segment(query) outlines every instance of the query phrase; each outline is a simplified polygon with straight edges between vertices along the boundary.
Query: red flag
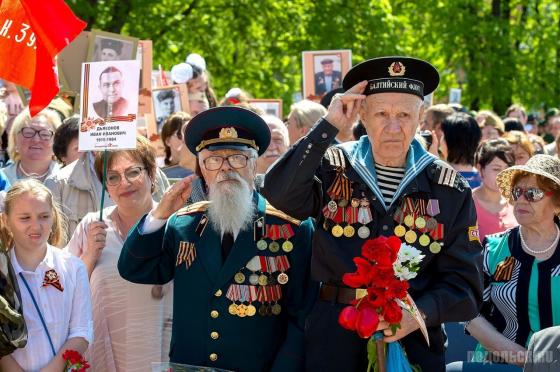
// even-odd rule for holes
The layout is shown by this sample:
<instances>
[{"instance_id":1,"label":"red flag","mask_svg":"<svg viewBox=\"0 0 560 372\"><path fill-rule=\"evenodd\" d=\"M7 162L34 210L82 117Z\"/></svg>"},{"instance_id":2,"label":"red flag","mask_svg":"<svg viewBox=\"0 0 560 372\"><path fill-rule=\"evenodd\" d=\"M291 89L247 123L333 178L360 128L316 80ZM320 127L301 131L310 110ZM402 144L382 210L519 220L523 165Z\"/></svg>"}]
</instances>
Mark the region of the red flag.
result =
<instances>
[{"instance_id":1,"label":"red flag","mask_svg":"<svg viewBox=\"0 0 560 372\"><path fill-rule=\"evenodd\" d=\"M45 108L56 95L59 89L54 60L55 56L79 34L85 28L86 23L76 17L63 0L2 0L0 8L0 62L0 77L27 88L31 90L30 112L32 117Z\"/></svg>"}]
</instances>

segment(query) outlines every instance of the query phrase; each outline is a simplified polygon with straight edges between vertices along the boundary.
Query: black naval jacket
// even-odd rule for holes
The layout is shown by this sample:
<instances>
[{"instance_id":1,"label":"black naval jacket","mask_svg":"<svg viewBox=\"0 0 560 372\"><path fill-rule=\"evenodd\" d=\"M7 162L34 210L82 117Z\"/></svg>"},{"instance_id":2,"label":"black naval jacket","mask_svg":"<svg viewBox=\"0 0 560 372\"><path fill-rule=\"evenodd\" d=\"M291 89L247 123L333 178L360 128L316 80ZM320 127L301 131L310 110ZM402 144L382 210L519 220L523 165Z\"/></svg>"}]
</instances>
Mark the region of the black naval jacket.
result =
<instances>
[{"instance_id":1,"label":"black naval jacket","mask_svg":"<svg viewBox=\"0 0 560 372\"><path fill-rule=\"evenodd\" d=\"M476 211L467 182L455 171L443 162L429 156L414 143L418 152L424 152L422 159L424 169L417 164L417 169L421 169L406 186L387 210L379 196L358 173L349 158L348 150L352 144L343 151L344 145L339 145L327 151L338 130L322 118L312 130L275 163L267 173L262 193L271 204L296 218L303 219L311 216L316 218L317 227L314 233L311 275L313 280L328 285L342 287L342 274L355 271L354 257L359 256L364 240L355 234L351 237L334 237L332 231L334 222L325 218L323 210L331 198L327 193L337 174L337 166L345 163L344 173L352 183L352 197L369 199L373 220L367 225L371 232L368 238L393 235L395 226L394 213L406 197L416 200L438 199L440 212L434 218L443 225L443 238L439 242L442 248L438 253L432 253L428 247L421 246L417 239L412 245L421 251L426 257L422 260L418 276L410 281L410 294L425 317L430 340L429 348L419 330L415 331L401 340L410 362L421 367L424 372L444 370L444 347L445 337L441 327L442 323L469 320L476 316L482 303L483 284L481 246L477 233ZM352 371L365 370L367 361L366 342L354 333L343 329L337 322L339 311L347 305L318 299L306 323L307 371ZM365 135L360 141L365 149L370 143ZM406 180L415 170L408 166ZM375 171L372 164L371 169L367 168L369 178Z\"/></svg>"}]
</instances>

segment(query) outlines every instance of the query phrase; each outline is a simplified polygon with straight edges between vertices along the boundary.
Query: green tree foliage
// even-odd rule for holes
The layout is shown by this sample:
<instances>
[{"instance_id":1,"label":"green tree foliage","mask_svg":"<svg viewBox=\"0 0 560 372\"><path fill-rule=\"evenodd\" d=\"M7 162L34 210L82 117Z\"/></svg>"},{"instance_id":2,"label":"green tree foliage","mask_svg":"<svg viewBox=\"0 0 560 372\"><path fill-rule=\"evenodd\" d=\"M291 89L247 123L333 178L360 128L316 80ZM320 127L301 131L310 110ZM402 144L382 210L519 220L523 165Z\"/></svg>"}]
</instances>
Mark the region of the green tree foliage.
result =
<instances>
[{"instance_id":1,"label":"green tree foliage","mask_svg":"<svg viewBox=\"0 0 560 372\"><path fill-rule=\"evenodd\" d=\"M258 0L68 0L75 13L88 22L88 27L150 39L154 41L154 66L160 64L167 70L194 51L205 57L217 93L221 96L232 86L242 87L258 98L282 98L288 108L294 93L301 90L301 52L305 50L352 49L354 64L375 56L388 55L409 55L427 59L436 65L442 76L435 100L445 102L450 87L463 88L463 103L472 109L491 108L502 114L511 102L521 103L534 110L559 105L560 89L560 3L556 0L456 0L452 1L370 0L294 0L288 1Z\"/></svg>"}]
</instances>

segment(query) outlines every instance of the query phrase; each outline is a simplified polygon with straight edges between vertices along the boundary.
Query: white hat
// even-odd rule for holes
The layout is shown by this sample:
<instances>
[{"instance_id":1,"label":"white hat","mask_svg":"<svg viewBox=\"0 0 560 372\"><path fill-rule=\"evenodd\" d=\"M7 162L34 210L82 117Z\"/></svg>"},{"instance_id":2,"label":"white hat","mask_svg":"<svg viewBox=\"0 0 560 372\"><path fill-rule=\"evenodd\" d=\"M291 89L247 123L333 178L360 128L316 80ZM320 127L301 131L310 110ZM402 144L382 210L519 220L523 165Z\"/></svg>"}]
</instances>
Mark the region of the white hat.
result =
<instances>
[{"instance_id":1,"label":"white hat","mask_svg":"<svg viewBox=\"0 0 560 372\"><path fill-rule=\"evenodd\" d=\"M171 77L174 82L180 84L185 83L192 79L193 75L193 70L191 65L187 63L180 63L173 66L171 70Z\"/></svg>"},{"instance_id":2,"label":"white hat","mask_svg":"<svg viewBox=\"0 0 560 372\"><path fill-rule=\"evenodd\" d=\"M204 59L201 55L194 53L192 53L188 55L186 59L186 63L187 63L200 68L202 71L206 70L206 63Z\"/></svg>"},{"instance_id":3,"label":"white hat","mask_svg":"<svg viewBox=\"0 0 560 372\"><path fill-rule=\"evenodd\" d=\"M239 98L242 92L240 88L236 87L232 88L226 93L225 98Z\"/></svg>"}]
</instances>

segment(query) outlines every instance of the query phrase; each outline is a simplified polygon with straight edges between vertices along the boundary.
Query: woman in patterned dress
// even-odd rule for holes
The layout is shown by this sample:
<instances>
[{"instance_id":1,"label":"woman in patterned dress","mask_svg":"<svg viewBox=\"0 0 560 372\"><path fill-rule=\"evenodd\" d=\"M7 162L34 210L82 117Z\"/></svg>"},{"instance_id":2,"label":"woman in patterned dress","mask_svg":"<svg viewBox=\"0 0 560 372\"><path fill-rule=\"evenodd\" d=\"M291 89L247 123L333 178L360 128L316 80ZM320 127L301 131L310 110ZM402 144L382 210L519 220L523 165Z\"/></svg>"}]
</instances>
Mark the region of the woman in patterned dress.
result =
<instances>
[{"instance_id":1,"label":"woman in patterned dress","mask_svg":"<svg viewBox=\"0 0 560 372\"><path fill-rule=\"evenodd\" d=\"M560 212L560 159L547 155L536 155L524 165L514 166L499 173L496 181L503 196L510 199L514 206L514 214L520 226L511 229L502 234L487 237L484 254L484 270L486 287L484 293L485 302L479 316L468 323L465 329L479 341L473 360L514 364L523 366L527 352L526 348L533 333L545 328L560 325L560 251L557 247L560 239L560 233L558 216Z\"/></svg>"}]
</instances>

